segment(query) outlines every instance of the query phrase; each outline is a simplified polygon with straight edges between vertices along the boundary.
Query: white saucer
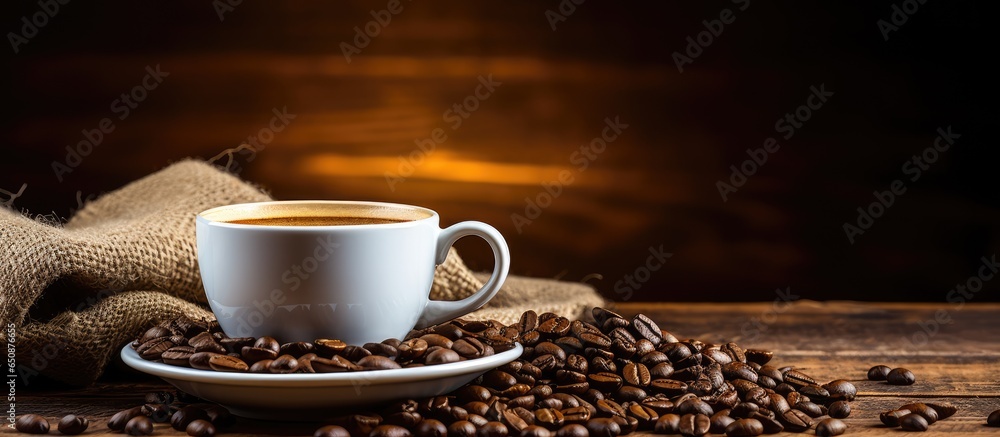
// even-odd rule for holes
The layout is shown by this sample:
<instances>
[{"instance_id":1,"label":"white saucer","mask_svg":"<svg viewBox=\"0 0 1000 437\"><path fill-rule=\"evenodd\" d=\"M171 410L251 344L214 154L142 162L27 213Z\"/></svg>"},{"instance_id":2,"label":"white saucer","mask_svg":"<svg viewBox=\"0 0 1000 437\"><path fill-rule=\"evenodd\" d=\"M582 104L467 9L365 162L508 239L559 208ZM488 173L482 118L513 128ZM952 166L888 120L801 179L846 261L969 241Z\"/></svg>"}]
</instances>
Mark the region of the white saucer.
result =
<instances>
[{"instance_id":1,"label":"white saucer","mask_svg":"<svg viewBox=\"0 0 1000 437\"><path fill-rule=\"evenodd\" d=\"M336 409L382 403L397 400L441 395L457 389L487 371L517 359L524 349L519 343L513 349L487 357L447 364L402 369L333 373L299 374L262 374L215 372L176 366L144 360L128 344L121 350L121 357L126 364L142 372L158 376L184 392L221 404L237 415L256 419L279 420L326 420L340 415Z\"/></svg>"}]
</instances>

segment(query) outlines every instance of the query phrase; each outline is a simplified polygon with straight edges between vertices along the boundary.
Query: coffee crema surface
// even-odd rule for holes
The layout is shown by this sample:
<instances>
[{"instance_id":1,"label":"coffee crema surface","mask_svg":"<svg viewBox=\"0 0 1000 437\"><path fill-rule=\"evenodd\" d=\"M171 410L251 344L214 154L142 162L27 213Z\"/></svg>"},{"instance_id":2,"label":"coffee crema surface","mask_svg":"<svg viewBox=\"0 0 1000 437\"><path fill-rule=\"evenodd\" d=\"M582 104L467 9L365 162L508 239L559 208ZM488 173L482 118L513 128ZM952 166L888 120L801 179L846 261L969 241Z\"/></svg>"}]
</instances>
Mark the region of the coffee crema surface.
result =
<instances>
[{"instance_id":1,"label":"coffee crema surface","mask_svg":"<svg viewBox=\"0 0 1000 437\"><path fill-rule=\"evenodd\" d=\"M353 217L331 216L292 216L288 217L271 217L255 218L232 220L226 220L225 223L253 225L278 226L334 226L357 225L388 224L405 222L410 220L404 220L391 218L375 217Z\"/></svg>"}]
</instances>

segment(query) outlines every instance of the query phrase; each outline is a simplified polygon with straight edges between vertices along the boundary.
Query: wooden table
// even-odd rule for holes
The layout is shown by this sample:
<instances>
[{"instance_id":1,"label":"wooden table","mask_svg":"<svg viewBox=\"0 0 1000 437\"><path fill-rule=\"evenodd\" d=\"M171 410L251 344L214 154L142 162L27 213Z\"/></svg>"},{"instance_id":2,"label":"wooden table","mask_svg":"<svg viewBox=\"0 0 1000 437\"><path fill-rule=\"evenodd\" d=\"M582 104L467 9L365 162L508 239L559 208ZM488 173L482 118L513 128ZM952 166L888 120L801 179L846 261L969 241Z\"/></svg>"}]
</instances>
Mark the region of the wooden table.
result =
<instances>
[{"instance_id":1,"label":"wooden table","mask_svg":"<svg viewBox=\"0 0 1000 437\"><path fill-rule=\"evenodd\" d=\"M985 417L1000 405L1000 304L932 304L828 302L797 301L793 303L683 304L637 303L619 304L616 309L626 315L643 312L680 338L691 337L713 342L736 341L746 347L775 350L775 364L796 366L821 381L841 378L851 380L858 386L858 397L852 404L853 412L848 421L850 435L885 435L901 432L881 426L877 418L878 412L914 401L950 402L960 407L957 415L932 425L926 435L1000 434L1000 428L985 428ZM19 414L38 413L57 421L61 415L72 412L90 417L94 421L86 435L100 435L106 431L106 420L113 412L140 404L145 392L168 387L158 380L137 376L123 381L105 382L81 389L20 390L16 409ZM233 431L248 434L310 435L316 424L279 424L241 419ZM918 376L913 386L893 386L865 380L866 370L876 364L908 367ZM157 425L156 435L181 435L165 425ZM14 432L4 427L1 432Z\"/></svg>"}]
</instances>

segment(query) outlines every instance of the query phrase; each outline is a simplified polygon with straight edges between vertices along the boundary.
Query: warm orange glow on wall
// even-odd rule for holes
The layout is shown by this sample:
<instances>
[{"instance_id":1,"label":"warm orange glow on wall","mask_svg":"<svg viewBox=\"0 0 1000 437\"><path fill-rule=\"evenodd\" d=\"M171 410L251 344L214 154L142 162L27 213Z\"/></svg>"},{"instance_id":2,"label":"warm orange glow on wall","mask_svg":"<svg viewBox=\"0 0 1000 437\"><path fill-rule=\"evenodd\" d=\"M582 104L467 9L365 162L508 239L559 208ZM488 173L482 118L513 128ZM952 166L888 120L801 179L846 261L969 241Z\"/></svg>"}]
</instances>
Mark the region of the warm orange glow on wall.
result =
<instances>
[{"instance_id":1,"label":"warm orange glow on wall","mask_svg":"<svg viewBox=\"0 0 1000 437\"><path fill-rule=\"evenodd\" d=\"M569 171L576 175L576 169L567 166L530 164L526 163L505 163L465 159L445 151L438 151L411 162L404 157L396 156L353 156L330 153L314 154L300 162L299 169L303 174L326 176L385 177L387 172L399 177L419 179L512 185L537 185L543 182L557 180L561 171ZM582 185L601 184L610 180L610 173L587 170L585 178L577 178Z\"/></svg>"}]
</instances>

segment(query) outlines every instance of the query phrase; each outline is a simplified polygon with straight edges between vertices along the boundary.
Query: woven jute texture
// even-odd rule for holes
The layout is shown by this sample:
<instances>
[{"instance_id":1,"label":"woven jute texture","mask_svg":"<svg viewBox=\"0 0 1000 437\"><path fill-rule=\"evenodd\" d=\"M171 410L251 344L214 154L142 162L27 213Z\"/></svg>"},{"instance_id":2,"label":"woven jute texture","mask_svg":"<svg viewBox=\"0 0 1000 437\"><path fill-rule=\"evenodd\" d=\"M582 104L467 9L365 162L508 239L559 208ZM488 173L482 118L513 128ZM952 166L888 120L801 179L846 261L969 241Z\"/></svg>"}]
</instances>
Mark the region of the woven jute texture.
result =
<instances>
[{"instance_id":1,"label":"woven jute texture","mask_svg":"<svg viewBox=\"0 0 1000 437\"><path fill-rule=\"evenodd\" d=\"M270 200L269 196L256 187L203 162L186 159L88 203L62 227L37 222L14 211L0 208L0 313L5 337L14 327L17 371L26 380L37 374L78 386L95 381L122 346L140 333L163 320L183 315L198 318L213 318L207 307L196 258L195 217L198 212L221 205ZM499 294L485 307L465 318L489 318L511 323L526 309L557 312L570 317L580 317L586 309L603 303L595 291L586 285L511 276ZM472 273L453 250L445 262L437 268L431 294L432 299L453 300L465 297L480 289L484 277Z\"/></svg>"}]
</instances>

